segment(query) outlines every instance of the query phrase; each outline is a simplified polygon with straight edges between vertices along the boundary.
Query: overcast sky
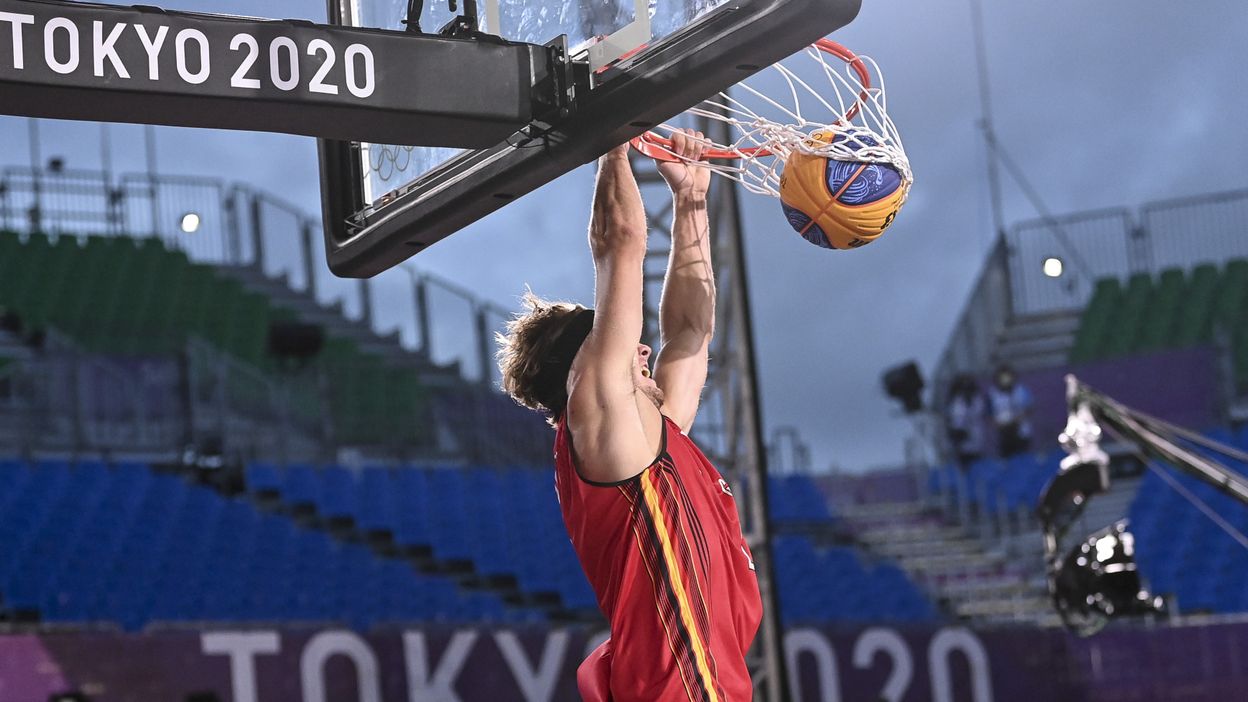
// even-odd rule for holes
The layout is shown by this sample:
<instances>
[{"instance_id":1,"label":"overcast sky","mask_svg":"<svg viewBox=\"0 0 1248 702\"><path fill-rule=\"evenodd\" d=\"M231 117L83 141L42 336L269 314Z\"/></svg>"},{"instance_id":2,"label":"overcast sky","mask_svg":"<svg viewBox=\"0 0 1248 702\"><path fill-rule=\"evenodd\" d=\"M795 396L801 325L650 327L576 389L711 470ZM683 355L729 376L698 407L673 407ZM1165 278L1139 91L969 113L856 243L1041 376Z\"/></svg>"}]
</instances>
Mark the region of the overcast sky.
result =
<instances>
[{"instance_id":1,"label":"overcast sky","mask_svg":"<svg viewBox=\"0 0 1248 702\"><path fill-rule=\"evenodd\" d=\"M885 237L865 248L847 253L817 250L790 231L774 199L743 194L765 416L768 426L796 425L812 448L817 469L834 465L853 470L899 462L908 428L879 389L881 370L913 357L928 373L940 353L991 240L983 150L975 124L979 118L968 0L864 1L860 18L834 38L878 61L887 77L890 112L902 132L917 181L908 205ZM1198 3L1149 0L984 2L997 135L1054 212L1139 204L1149 200L1247 187L1248 95L1242 75L1248 64L1248 5L1242 0L1208 0ZM526 283L543 295L592 302L592 272L584 236L592 172L584 167L424 252L413 262L510 307ZM157 135L160 171L223 177L280 194L311 212L319 212L319 179L313 140L294 136L161 128ZM71 167L98 168L100 127L81 123L43 122L44 155L63 155ZM263 4L233 0L159 2L163 7L324 21L322 0L269 0ZM112 127L115 166L120 172L143 170L141 127ZM27 163L26 121L0 116L0 165ZM378 283L384 320L397 324L408 311L396 271ZM1005 188L1007 222L1036 215L1009 182Z\"/></svg>"}]
</instances>

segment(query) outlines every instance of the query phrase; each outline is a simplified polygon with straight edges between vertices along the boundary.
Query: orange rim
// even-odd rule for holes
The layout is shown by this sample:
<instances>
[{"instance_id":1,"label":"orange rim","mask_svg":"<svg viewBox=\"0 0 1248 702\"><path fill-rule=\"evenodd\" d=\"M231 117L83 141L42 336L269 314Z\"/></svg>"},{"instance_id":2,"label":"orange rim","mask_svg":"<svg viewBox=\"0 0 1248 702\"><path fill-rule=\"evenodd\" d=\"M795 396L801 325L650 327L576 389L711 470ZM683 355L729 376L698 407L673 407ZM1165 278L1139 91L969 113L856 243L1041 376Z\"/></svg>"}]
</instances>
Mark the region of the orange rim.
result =
<instances>
[{"instance_id":1,"label":"orange rim","mask_svg":"<svg viewBox=\"0 0 1248 702\"><path fill-rule=\"evenodd\" d=\"M864 62L854 53L842 45L824 37L813 44L814 48L841 59L850 65L859 78L864 89L855 103L842 119L846 121L852 120L859 112L861 101L867 99L867 92L871 87L870 74ZM673 147L672 140L651 130L629 141L632 147L642 154L653 159L666 162L674 162L682 160L670 153ZM704 154L702 160L728 160L746 157L764 157L773 155L770 149L764 145L734 150L716 148L708 149Z\"/></svg>"}]
</instances>

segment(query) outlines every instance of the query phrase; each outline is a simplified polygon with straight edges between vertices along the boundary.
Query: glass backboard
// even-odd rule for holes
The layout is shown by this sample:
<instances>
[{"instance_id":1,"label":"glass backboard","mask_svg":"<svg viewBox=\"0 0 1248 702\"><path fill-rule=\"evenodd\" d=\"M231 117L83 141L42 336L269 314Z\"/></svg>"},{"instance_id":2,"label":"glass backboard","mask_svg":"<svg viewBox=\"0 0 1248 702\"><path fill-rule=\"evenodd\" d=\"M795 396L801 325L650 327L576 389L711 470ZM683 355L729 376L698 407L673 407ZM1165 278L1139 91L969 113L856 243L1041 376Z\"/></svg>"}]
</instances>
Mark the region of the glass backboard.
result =
<instances>
[{"instance_id":1,"label":"glass backboard","mask_svg":"<svg viewBox=\"0 0 1248 702\"><path fill-rule=\"evenodd\" d=\"M481 0L478 10L482 31L515 41L543 44L560 35L567 35L571 56L584 52L592 70L603 67L633 49L669 35L729 0L560 0L553 2L510 0ZM365 201L376 206L382 197L403 187L461 153L459 149L401 146L361 143L360 153ZM359 27L403 29L408 0L349 0L349 25ZM448 2L436 0L426 3L419 23L423 31L435 32L455 19Z\"/></svg>"}]
</instances>

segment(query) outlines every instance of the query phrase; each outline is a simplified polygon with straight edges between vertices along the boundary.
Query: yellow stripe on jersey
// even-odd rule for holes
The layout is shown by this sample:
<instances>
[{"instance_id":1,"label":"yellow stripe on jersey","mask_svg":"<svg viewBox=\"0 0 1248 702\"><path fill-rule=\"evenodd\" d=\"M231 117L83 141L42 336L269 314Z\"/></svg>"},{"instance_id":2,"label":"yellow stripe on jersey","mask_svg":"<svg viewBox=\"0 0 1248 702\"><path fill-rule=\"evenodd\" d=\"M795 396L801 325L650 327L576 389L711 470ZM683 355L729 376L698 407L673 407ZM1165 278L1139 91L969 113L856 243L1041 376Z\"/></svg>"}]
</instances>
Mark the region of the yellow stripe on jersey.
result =
<instances>
[{"instance_id":1,"label":"yellow stripe on jersey","mask_svg":"<svg viewBox=\"0 0 1248 702\"><path fill-rule=\"evenodd\" d=\"M643 473L639 481L641 486L643 497L653 517L654 525L662 547L663 554L676 596L680 605L680 615L689 637L694 654L697 669L703 680L704 686L712 702L719 702L716 683L709 669L705 644L699 635L697 627L692 617L692 613L679 563L676 557L671 537L664 519L665 515L660 509L658 495L647 474Z\"/></svg>"}]
</instances>

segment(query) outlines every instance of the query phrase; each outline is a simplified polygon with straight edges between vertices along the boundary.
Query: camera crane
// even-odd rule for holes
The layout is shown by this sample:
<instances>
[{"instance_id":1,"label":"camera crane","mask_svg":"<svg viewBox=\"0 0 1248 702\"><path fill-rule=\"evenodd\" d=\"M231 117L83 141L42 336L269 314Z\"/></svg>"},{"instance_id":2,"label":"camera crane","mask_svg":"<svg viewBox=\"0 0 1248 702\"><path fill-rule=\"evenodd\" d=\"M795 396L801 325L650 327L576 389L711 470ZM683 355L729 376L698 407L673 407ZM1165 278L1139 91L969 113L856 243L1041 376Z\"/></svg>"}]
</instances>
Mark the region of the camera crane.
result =
<instances>
[{"instance_id":1,"label":"camera crane","mask_svg":"<svg viewBox=\"0 0 1248 702\"><path fill-rule=\"evenodd\" d=\"M1166 613L1166 601L1144 589L1134 560L1134 538L1125 519L1092 534L1064 555L1059 550L1060 541L1083 512L1089 499L1110 489L1109 455L1100 447L1105 431L1134 447L1177 491L1187 492L1155 463L1165 463L1212 486L1248 507L1248 480L1233 469L1177 443L1183 440L1240 461L1248 461L1248 454L1209 440L1196 433L1134 410L1093 389L1069 374L1066 378L1069 419L1059 441L1069 454L1041 493L1037 513L1044 531L1046 567L1050 594L1064 625L1081 635L1092 635L1114 617ZM1248 549L1248 538L1189 493L1183 494Z\"/></svg>"}]
</instances>

